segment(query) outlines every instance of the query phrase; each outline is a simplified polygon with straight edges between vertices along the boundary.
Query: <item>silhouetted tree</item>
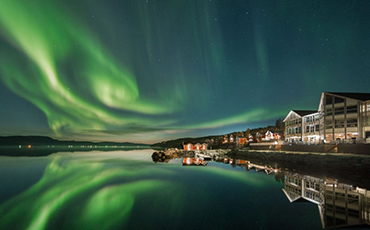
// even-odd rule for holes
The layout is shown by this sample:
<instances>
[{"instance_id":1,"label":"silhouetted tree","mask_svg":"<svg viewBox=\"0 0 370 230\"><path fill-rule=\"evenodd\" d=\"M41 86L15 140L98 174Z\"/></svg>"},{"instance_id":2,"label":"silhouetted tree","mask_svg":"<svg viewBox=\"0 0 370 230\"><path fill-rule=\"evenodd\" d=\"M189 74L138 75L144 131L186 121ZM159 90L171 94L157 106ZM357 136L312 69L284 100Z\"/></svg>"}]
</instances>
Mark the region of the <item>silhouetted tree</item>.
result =
<instances>
[{"instance_id":1,"label":"silhouetted tree","mask_svg":"<svg viewBox=\"0 0 370 230\"><path fill-rule=\"evenodd\" d=\"M247 128L245 136L246 135L248 138L249 136L251 133L251 132L250 128Z\"/></svg>"},{"instance_id":2,"label":"silhouetted tree","mask_svg":"<svg viewBox=\"0 0 370 230\"><path fill-rule=\"evenodd\" d=\"M277 182L281 182L284 183L284 173L280 172L276 173L275 174L275 179Z\"/></svg>"},{"instance_id":3,"label":"silhouetted tree","mask_svg":"<svg viewBox=\"0 0 370 230\"><path fill-rule=\"evenodd\" d=\"M276 119L275 125L276 129L280 130L284 127L284 123L280 117L277 121Z\"/></svg>"}]
</instances>

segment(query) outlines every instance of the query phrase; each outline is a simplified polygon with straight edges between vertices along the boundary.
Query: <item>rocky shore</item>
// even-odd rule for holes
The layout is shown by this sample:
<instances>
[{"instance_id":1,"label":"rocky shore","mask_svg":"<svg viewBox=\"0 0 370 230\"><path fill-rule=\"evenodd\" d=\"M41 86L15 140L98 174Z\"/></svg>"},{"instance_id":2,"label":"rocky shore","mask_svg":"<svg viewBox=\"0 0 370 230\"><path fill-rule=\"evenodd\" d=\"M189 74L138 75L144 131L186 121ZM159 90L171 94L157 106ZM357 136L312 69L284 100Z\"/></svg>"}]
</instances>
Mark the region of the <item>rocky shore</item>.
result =
<instances>
[{"instance_id":1,"label":"rocky shore","mask_svg":"<svg viewBox=\"0 0 370 230\"><path fill-rule=\"evenodd\" d=\"M227 153L230 158L247 160L257 164L268 165L279 168L283 171L290 171L322 178L331 178L336 179L342 183L350 184L356 186L370 189L370 156L365 155L330 153L320 153L298 152L272 151L232 150Z\"/></svg>"}]
</instances>

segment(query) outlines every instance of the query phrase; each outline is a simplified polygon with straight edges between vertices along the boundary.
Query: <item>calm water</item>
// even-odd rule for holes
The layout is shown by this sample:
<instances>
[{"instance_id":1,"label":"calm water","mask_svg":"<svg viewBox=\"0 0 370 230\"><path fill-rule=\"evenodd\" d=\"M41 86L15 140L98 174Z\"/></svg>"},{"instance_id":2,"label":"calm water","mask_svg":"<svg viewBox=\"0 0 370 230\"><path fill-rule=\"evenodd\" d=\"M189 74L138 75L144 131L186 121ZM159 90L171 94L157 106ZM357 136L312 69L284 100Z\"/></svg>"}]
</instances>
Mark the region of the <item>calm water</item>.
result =
<instances>
[{"instance_id":1,"label":"calm water","mask_svg":"<svg viewBox=\"0 0 370 230\"><path fill-rule=\"evenodd\" d=\"M247 171L245 167L236 167L220 162L210 162L205 166L182 166L183 159L173 159L166 163L153 163L151 156L154 150L137 150L135 151L90 152L65 152L42 157L0 157L0 229L311 229L322 229L319 206L312 202L290 202L288 196L291 200L295 189L283 184L285 180L293 176L272 173L268 175L263 171L258 172L253 169Z\"/></svg>"}]
</instances>

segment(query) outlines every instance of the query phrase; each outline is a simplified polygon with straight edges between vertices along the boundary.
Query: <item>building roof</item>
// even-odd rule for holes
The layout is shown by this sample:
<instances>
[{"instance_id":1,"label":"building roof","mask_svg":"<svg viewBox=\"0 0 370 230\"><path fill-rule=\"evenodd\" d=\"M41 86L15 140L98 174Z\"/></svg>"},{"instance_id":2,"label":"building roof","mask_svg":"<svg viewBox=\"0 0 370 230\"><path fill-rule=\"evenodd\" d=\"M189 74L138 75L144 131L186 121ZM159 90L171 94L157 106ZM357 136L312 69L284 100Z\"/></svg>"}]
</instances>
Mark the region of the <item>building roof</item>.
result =
<instances>
[{"instance_id":1,"label":"building roof","mask_svg":"<svg viewBox=\"0 0 370 230\"><path fill-rule=\"evenodd\" d=\"M287 122L286 121L291 114L294 113L301 117L311 114L318 113L318 111L314 110L291 110L288 114L283 121L283 122Z\"/></svg>"},{"instance_id":2,"label":"building roof","mask_svg":"<svg viewBox=\"0 0 370 230\"><path fill-rule=\"evenodd\" d=\"M282 189L285 194L291 203L298 200L302 200L303 202L302 196L286 190L284 189Z\"/></svg>"},{"instance_id":3,"label":"building roof","mask_svg":"<svg viewBox=\"0 0 370 230\"><path fill-rule=\"evenodd\" d=\"M370 100L370 93L354 93L338 92L325 92L327 93L340 96L343 97L345 97L357 100L364 101Z\"/></svg>"},{"instance_id":4,"label":"building roof","mask_svg":"<svg viewBox=\"0 0 370 230\"><path fill-rule=\"evenodd\" d=\"M293 111L302 117L306 115L313 114L313 113L317 113L319 111L313 110L291 110Z\"/></svg>"}]
</instances>

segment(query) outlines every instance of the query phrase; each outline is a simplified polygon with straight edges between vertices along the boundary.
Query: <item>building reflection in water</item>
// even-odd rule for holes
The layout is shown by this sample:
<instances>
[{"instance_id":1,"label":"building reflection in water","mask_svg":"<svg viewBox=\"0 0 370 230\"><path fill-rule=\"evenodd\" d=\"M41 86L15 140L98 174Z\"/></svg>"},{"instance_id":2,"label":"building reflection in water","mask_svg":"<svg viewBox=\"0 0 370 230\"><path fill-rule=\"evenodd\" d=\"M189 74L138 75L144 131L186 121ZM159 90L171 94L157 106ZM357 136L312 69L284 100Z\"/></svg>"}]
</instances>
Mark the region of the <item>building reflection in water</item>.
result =
<instances>
[{"instance_id":1,"label":"building reflection in water","mask_svg":"<svg viewBox=\"0 0 370 230\"><path fill-rule=\"evenodd\" d=\"M284 171L284 186L283 190L290 202L307 201L314 203L318 205L321 220L323 228L337 228L370 226L370 192L369 190L342 183L338 183L337 179L324 179L306 175L299 174L294 172ZM226 158L215 160L225 164L229 164L233 167L238 167L244 168L248 171L253 168L257 171L262 171L268 174L275 174L276 180L281 171L280 169L269 166L255 164L245 160Z\"/></svg>"},{"instance_id":2,"label":"building reflection in water","mask_svg":"<svg viewBox=\"0 0 370 230\"><path fill-rule=\"evenodd\" d=\"M251 169L253 169L258 172L261 171L265 172L266 174L270 174L280 172L280 169L271 167L272 166L261 165L255 164L250 162L250 161L238 159L226 158L222 158L224 159L218 159L215 161L220 162L221 162L225 164L229 164L233 167L239 167L244 168L248 171Z\"/></svg>"},{"instance_id":3,"label":"building reflection in water","mask_svg":"<svg viewBox=\"0 0 370 230\"><path fill-rule=\"evenodd\" d=\"M225 157L217 157L206 159L199 157L195 154L182 155L166 155L161 152L154 152L152 156L153 163L168 163L172 160L175 160L182 157L182 165L185 166L193 165L200 166L206 166L208 161L216 162L230 165L233 167L238 167L245 168L248 172L251 168L258 172L261 171L265 172L267 174L280 173L281 171L280 169L269 166L263 165L254 164L249 161L240 159L236 159Z\"/></svg>"},{"instance_id":4,"label":"building reflection in water","mask_svg":"<svg viewBox=\"0 0 370 230\"><path fill-rule=\"evenodd\" d=\"M189 158L183 158L183 166L205 166L207 165L207 161L204 160L200 158L193 158L187 157Z\"/></svg>"},{"instance_id":5,"label":"building reflection in water","mask_svg":"<svg viewBox=\"0 0 370 230\"><path fill-rule=\"evenodd\" d=\"M323 179L286 171L284 174L284 186L283 190L290 202L303 201L308 201L317 204L319 209L322 224L323 228L337 228L353 226L370 226L370 220L369 216L370 206L370 191L350 185L341 183L334 179Z\"/></svg>"},{"instance_id":6,"label":"building reflection in water","mask_svg":"<svg viewBox=\"0 0 370 230\"><path fill-rule=\"evenodd\" d=\"M370 226L370 192L366 189L352 186L348 184L340 183L335 179L319 178L288 171L282 171L278 168L274 168L270 166L255 164L247 160L235 159L224 157L211 159L219 163L228 164L234 167L238 167L245 168L247 172L252 169L258 172L263 172L269 175L274 173L276 181L284 181L284 186L283 191L290 202L308 201L318 205L321 221L323 228L337 228ZM207 161L194 157L183 157L183 166L190 165L207 165ZM156 156L152 157L154 162L160 162L167 163L172 159L178 159L176 158L160 157Z\"/></svg>"}]
</instances>

